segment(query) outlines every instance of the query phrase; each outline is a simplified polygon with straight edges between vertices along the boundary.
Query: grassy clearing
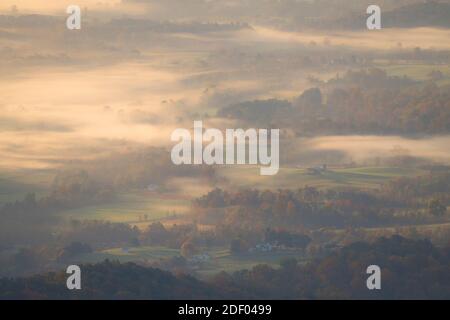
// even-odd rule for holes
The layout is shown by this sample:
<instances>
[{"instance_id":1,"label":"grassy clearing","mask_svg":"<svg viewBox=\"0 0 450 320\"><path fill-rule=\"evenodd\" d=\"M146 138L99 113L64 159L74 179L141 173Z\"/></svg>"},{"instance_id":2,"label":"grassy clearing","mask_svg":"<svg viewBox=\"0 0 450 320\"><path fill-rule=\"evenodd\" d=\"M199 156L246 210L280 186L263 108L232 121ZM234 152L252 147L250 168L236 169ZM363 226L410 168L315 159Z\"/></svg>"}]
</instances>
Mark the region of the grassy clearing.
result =
<instances>
[{"instance_id":1,"label":"grassy clearing","mask_svg":"<svg viewBox=\"0 0 450 320\"><path fill-rule=\"evenodd\" d=\"M402 176L412 176L424 173L421 169L389 167L368 167L344 169L331 169L319 175L309 175L305 169L295 168L281 168L279 173L274 176L260 176L258 166L225 166L218 168L220 174L228 180L228 184L221 187L241 187L276 190L280 188L295 189L308 185L320 188L349 187L367 189L376 188L391 179ZM184 185L185 189L175 193L160 193L143 190L133 190L119 194L115 201L100 205L88 206L62 212L61 216L67 219L88 220L101 220L134 225L144 229L152 221L175 221L183 218L190 209L190 199L207 193L211 187L189 181L174 181L181 189ZM28 192L36 192L38 197L47 193L51 175L47 173L42 172L31 175L24 174L18 175L0 175L0 203L20 199Z\"/></svg>"},{"instance_id":2,"label":"grassy clearing","mask_svg":"<svg viewBox=\"0 0 450 320\"><path fill-rule=\"evenodd\" d=\"M361 188L365 189L378 188L381 184L398 177L405 176L415 176L424 173L423 170L412 168L384 167L367 167L343 169L330 169L322 174L316 175L308 174L307 169L293 168L281 168L278 174L274 176L260 176L258 167L239 166L232 167L224 167L219 170L221 175L228 179L231 184L239 187L243 187L263 189L272 189L285 188L294 189L306 186L313 186L319 188L350 187Z\"/></svg>"},{"instance_id":3,"label":"grassy clearing","mask_svg":"<svg viewBox=\"0 0 450 320\"><path fill-rule=\"evenodd\" d=\"M245 269L250 269L259 264L266 264L274 267L278 267L281 261L286 258L296 258L300 261L306 261L303 254L300 251L294 250L275 252L261 252L240 256L232 255L228 249L220 248L215 249L215 250L208 252L211 257L210 261L200 266L197 273L202 277L206 277L211 276L221 271L232 272Z\"/></svg>"},{"instance_id":4,"label":"grassy clearing","mask_svg":"<svg viewBox=\"0 0 450 320\"><path fill-rule=\"evenodd\" d=\"M95 263L103 261L106 259L119 261L123 263L130 262L154 262L160 259L174 257L180 255L179 250L162 247L137 247L128 249L120 248L115 248L83 255L79 258L80 262L85 263Z\"/></svg>"},{"instance_id":5,"label":"grassy clearing","mask_svg":"<svg viewBox=\"0 0 450 320\"><path fill-rule=\"evenodd\" d=\"M400 64L396 65L379 66L383 69L391 76L397 76L401 77L405 76L419 81L430 80L429 74L434 70L440 70L444 76L442 80L437 81L437 84L441 85L445 85L450 84L450 65L443 65L421 64Z\"/></svg>"},{"instance_id":6,"label":"grassy clearing","mask_svg":"<svg viewBox=\"0 0 450 320\"><path fill-rule=\"evenodd\" d=\"M293 250L278 252L262 252L239 256L232 255L228 249L223 247L217 247L213 248L205 249L201 253L206 253L211 257L209 261L200 264L195 267L196 270L201 277L207 277L215 274L221 271L232 272L244 269L250 269L259 264L266 264L277 267L282 259L290 257L294 257L300 260L305 260L300 251ZM93 263L100 262L106 259L115 260L122 262L137 262L150 263L158 261L160 259L175 257L180 255L180 251L176 249L172 249L164 247L154 247L147 246L143 247L135 247L126 249L120 248L111 249L84 255L79 258L80 263Z\"/></svg>"},{"instance_id":7,"label":"grassy clearing","mask_svg":"<svg viewBox=\"0 0 450 320\"><path fill-rule=\"evenodd\" d=\"M68 219L87 220L102 220L120 223L141 224L145 224L152 221L164 219L176 215L183 215L189 210L190 202L183 198L169 197L165 195L146 191L137 190L119 194L117 199L110 203L100 205L90 206L66 211L61 214ZM147 220L144 222L144 215L147 215Z\"/></svg>"}]
</instances>

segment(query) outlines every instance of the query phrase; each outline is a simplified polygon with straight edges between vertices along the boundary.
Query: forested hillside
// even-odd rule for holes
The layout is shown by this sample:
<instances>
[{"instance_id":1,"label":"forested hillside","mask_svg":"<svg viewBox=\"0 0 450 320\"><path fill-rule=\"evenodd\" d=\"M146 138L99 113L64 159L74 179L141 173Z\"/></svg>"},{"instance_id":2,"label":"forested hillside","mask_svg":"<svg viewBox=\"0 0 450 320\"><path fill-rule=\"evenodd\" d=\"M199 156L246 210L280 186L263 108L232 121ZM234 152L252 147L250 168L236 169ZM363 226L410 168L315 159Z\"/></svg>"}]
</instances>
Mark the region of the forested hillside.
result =
<instances>
[{"instance_id":1,"label":"forested hillside","mask_svg":"<svg viewBox=\"0 0 450 320\"><path fill-rule=\"evenodd\" d=\"M133 263L123 264L108 261L95 265L82 265L82 289L78 291L68 291L65 286L66 274L62 272L17 279L0 279L0 299L215 299L219 298L238 299L400 299L450 299L450 276L448 268L450 264L450 247L436 248L427 240L408 240L398 236L387 239L382 238L371 244L359 242L343 248L338 252L329 256L304 265L298 263L295 259L283 260L277 269L264 265L259 265L250 270L243 270L230 274L223 272L216 275L213 279L203 282L189 276L180 275L176 276L158 269L141 267ZM382 291L368 291L366 285L367 275L364 270L371 264L380 265L382 272Z\"/></svg>"}]
</instances>

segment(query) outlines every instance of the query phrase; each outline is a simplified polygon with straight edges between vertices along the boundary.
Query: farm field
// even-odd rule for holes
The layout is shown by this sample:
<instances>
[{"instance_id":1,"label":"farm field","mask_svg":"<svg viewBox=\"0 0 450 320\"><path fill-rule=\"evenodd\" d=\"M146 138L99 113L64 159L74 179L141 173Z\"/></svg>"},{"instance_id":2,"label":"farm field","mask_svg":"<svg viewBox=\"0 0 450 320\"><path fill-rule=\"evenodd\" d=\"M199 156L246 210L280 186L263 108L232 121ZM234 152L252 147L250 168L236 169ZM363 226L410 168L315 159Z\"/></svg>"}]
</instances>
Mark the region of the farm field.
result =
<instances>
[{"instance_id":1,"label":"farm field","mask_svg":"<svg viewBox=\"0 0 450 320\"><path fill-rule=\"evenodd\" d=\"M137 262L154 262L160 259L165 258L169 258L180 255L179 250L162 247L154 246L156 247L145 247L121 248L114 248L92 253L86 254L80 256L80 261L84 263L94 263L103 261L106 259L112 260L116 260L122 262L129 262L133 261Z\"/></svg>"},{"instance_id":2,"label":"farm field","mask_svg":"<svg viewBox=\"0 0 450 320\"><path fill-rule=\"evenodd\" d=\"M314 175L308 173L306 169L300 168L280 168L279 173L275 176L260 176L258 173L259 167L237 167L224 167L219 170L220 174L229 180L230 184L239 187L246 187L262 189L270 189L287 188L294 189L306 186L321 188L348 187L352 187L366 189L378 188L381 184L398 177L407 176L414 176L424 174L424 170L413 168L385 167L365 167L338 169L330 169L320 174Z\"/></svg>"},{"instance_id":3,"label":"farm field","mask_svg":"<svg viewBox=\"0 0 450 320\"><path fill-rule=\"evenodd\" d=\"M101 220L119 223L127 223L135 225L146 224L152 221L161 220L168 218L175 218L186 213L189 209L190 201L181 196L178 198L173 196L169 197L167 195L139 190L136 190L125 193L118 194L118 199L112 202L104 204L84 207L65 211L61 214L67 219L88 220Z\"/></svg>"},{"instance_id":4,"label":"farm field","mask_svg":"<svg viewBox=\"0 0 450 320\"><path fill-rule=\"evenodd\" d=\"M299 260L306 260L300 251L295 250L291 250L279 252L261 252L238 256L232 255L228 249L223 247L217 247L213 248L205 249L201 253L206 253L210 256L210 260L199 264L192 264L199 276L206 277L213 275L221 271L232 272L244 269L250 269L259 264L267 264L274 267L278 266L281 260L285 258L296 258ZM172 249L164 247L156 247L144 246L146 247L120 248L110 249L80 256L80 263L94 263L104 261L105 259L116 260L122 262L134 262L149 263L156 262L160 259L175 257L180 255L179 249Z\"/></svg>"},{"instance_id":5,"label":"farm field","mask_svg":"<svg viewBox=\"0 0 450 320\"><path fill-rule=\"evenodd\" d=\"M281 168L279 173L275 176L260 176L257 167L247 166L236 166L232 167L218 167L219 174L227 179L227 183L218 186L226 188L230 186L241 188L273 189L286 188L294 189L306 186L321 188L350 187L366 189L378 188L381 184L398 177L424 174L425 170L410 168L384 167L366 167L343 169L330 169L322 174L314 175L308 173L306 169L292 168ZM144 230L149 223L156 221L182 222L190 210L191 198L201 195L196 193L189 196L185 192L169 195L162 193L149 192L144 190L133 190L118 195L118 199L113 202L99 205L89 206L65 211L61 214L65 219L90 220L101 220L135 225ZM207 187L204 192L208 191Z\"/></svg>"},{"instance_id":6,"label":"farm field","mask_svg":"<svg viewBox=\"0 0 450 320\"><path fill-rule=\"evenodd\" d=\"M437 81L436 83L440 85L446 85L450 84L450 66L448 65L419 64L398 64L394 65L380 65L380 67L386 71L390 76L397 76L401 77L406 76L415 80L422 81L430 79L430 73L434 70L439 70L443 75L443 79Z\"/></svg>"},{"instance_id":7,"label":"farm field","mask_svg":"<svg viewBox=\"0 0 450 320\"><path fill-rule=\"evenodd\" d=\"M279 252L261 252L240 256L236 256L231 254L228 249L218 249L212 252L208 252L211 256L211 261L202 265L197 271L200 277L207 277L216 274L221 271L232 272L245 269L250 269L259 264L266 264L273 267L277 267L283 259L290 258L295 258L299 261L307 262L307 260L302 253L296 250L283 251Z\"/></svg>"},{"instance_id":8,"label":"farm field","mask_svg":"<svg viewBox=\"0 0 450 320\"><path fill-rule=\"evenodd\" d=\"M165 223L186 223L186 215L190 210L191 199L206 193L213 187L188 180L178 180L170 182L180 188L179 192L169 194L165 193L152 192L145 190L131 190L119 194L117 199L113 202L63 211L60 216L68 220L99 220L130 224L145 229L150 222L161 221ZM382 184L394 178L404 176L413 176L427 173L423 170L414 168L382 167L367 167L330 169L320 174L309 174L305 168L281 168L278 174L274 176L259 176L259 167L253 166L225 166L217 168L220 175L226 178L227 182L219 184L220 187L271 189L275 190L281 188L295 189L305 186L313 186L319 188L351 187L365 189L377 188ZM52 173L45 171L5 173L0 176L0 204L21 199L29 192L34 192L38 198L47 194L53 178Z\"/></svg>"},{"instance_id":9,"label":"farm field","mask_svg":"<svg viewBox=\"0 0 450 320\"><path fill-rule=\"evenodd\" d=\"M351 187L365 189L377 188L391 179L403 176L416 176L427 172L416 168L383 167L332 168L320 174L309 174L305 168L281 168L278 174L274 176L259 176L259 167L253 166L225 166L217 168L219 175L224 177L227 181L218 185L220 187L271 189L287 188L294 189L306 186L321 188ZM175 222L184 220L185 216L190 210L191 199L206 193L213 187L189 181L179 180L171 182L182 188L176 193L161 193L144 190L131 190L119 194L115 201L103 204L83 207L64 211L59 214L66 220L100 220L135 225L142 229L152 222L157 221ZM0 175L0 204L21 199L29 192L34 192L38 198L47 195L53 177L49 172L39 172L28 173L11 173Z\"/></svg>"}]
</instances>

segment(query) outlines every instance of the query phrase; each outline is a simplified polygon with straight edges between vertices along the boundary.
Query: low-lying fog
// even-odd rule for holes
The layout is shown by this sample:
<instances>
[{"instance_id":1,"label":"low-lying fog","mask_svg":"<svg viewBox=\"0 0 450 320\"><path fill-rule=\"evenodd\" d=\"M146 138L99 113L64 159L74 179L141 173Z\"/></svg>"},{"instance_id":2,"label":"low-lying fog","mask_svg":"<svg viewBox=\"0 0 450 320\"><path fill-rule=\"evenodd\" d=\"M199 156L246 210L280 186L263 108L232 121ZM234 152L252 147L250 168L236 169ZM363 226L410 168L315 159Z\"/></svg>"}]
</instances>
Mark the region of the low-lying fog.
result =
<instances>
[{"instance_id":1,"label":"low-lying fog","mask_svg":"<svg viewBox=\"0 0 450 320\"><path fill-rule=\"evenodd\" d=\"M331 150L343 152L355 162L359 162L364 161L378 157L410 156L445 163L450 163L450 154L448 148L450 145L450 136L445 136L416 138L410 138L394 136L334 136L318 137L310 139L306 142L313 150Z\"/></svg>"},{"instance_id":2,"label":"low-lying fog","mask_svg":"<svg viewBox=\"0 0 450 320\"><path fill-rule=\"evenodd\" d=\"M307 80L310 72L317 76L334 75L341 70L334 66L306 70L291 66L288 57L297 62L296 57L318 51L339 55L342 50L360 50L356 54L377 50L408 50L413 47L449 49L449 30L427 28L384 30L377 33L357 32L287 32L251 23L251 27L222 32L158 33L135 32L127 27L125 18L123 33L119 35L102 25L91 29L81 30L79 36L66 32L63 18L60 29L39 24L37 28L19 21L20 27L0 31L0 154L0 168L38 168L58 165L62 160L96 157L125 148L138 145L170 146L170 132L179 127L191 127L193 119L203 119L210 125L233 128L233 122L220 119L208 119L220 107L247 100L276 98L292 100L311 85ZM295 148L303 151L293 160L297 150L281 146L280 152L292 154L289 162L300 163L308 151L320 158L321 151L341 152L356 162L375 156L406 155L442 161L449 161L448 145L450 141L448 136L414 139L395 137L379 137L341 136L337 137L320 137L304 140ZM110 19L112 14L149 19L164 18L157 12L175 13L174 8L178 6L180 10L189 7L178 1L159 1L79 0L78 5L90 8L90 17ZM67 1L1 0L0 14L16 16L33 13L53 15L64 18ZM219 1L196 1L189 14L196 16L195 9L211 2L207 8L223 8ZM232 1L223 6L234 12ZM272 4L265 2L266 10ZM89 21L94 27L96 19ZM225 18L221 22L233 21Z\"/></svg>"}]
</instances>

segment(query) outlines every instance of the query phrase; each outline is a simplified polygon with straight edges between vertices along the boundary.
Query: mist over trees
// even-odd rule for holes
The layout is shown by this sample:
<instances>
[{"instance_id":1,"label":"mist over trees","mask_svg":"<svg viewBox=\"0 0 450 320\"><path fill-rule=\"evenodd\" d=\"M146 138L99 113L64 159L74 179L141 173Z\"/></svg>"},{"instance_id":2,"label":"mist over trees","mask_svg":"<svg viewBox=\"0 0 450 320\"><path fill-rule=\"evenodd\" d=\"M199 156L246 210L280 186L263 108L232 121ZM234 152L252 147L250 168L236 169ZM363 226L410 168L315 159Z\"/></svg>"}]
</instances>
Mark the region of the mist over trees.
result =
<instances>
[{"instance_id":1,"label":"mist over trees","mask_svg":"<svg viewBox=\"0 0 450 320\"><path fill-rule=\"evenodd\" d=\"M439 87L432 82L421 87L409 78L390 77L381 69L371 69L359 71L350 71L342 77L332 79L322 88L313 88L306 90L292 102L274 100L256 101L248 101L218 110L218 116L242 120L251 124L264 126L277 125L283 128L292 128L298 135L337 134L442 134L450 132L450 108L448 104L450 99L448 87Z\"/></svg>"}]
</instances>

